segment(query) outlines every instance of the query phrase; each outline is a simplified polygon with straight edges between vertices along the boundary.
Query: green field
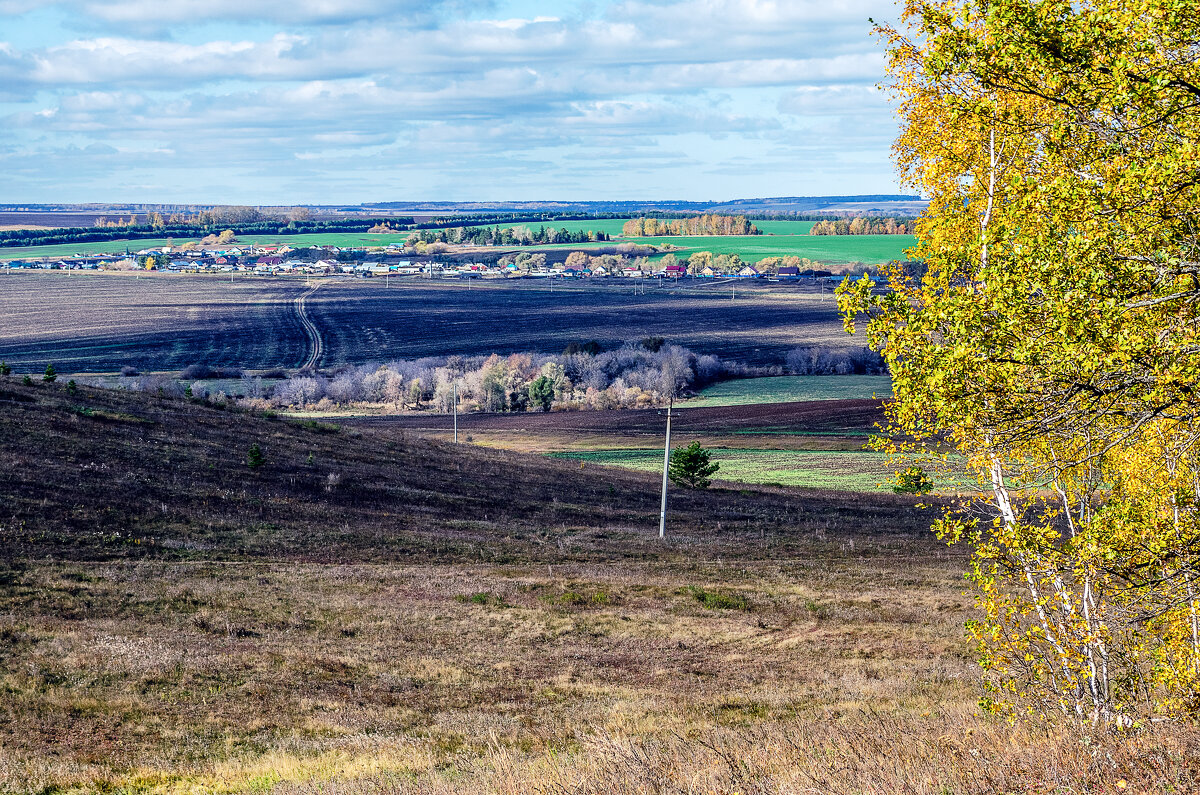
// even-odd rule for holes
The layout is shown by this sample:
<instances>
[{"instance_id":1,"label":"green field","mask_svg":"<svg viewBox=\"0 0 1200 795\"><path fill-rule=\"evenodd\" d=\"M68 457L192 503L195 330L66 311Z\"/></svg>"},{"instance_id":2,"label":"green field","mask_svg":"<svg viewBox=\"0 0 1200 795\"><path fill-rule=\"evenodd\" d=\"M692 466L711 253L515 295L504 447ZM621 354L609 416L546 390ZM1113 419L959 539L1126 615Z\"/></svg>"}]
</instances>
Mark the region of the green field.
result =
<instances>
[{"instance_id":1,"label":"green field","mask_svg":"<svg viewBox=\"0 0 1200 795\"><path fill-rule=\"evenodd\" d=\"M765 220L755 220L751 222L756 226L766 235L808 235L815 223L814 221Z\"/></svg>"},{"instance_id":2,"label":"green field","mask_svg":"<svg viewBox=\"0 0 1200 795\"><path fill-rule=\"evenodd\" d=\"M747 483L788 485L862 492L889 491L892 474L886 454L866 451L808 451L724 448L710 448L713 461L719 463L721 468L715 479ZM551 457L568 459L645 471L661 471L663 463L663 449L656 448L551 453Z\"/></svg>"},{"instance_id":3,"label":"green field","mask_svg":"<svg viewBox=\"0 0 1200 795\"><path fill-rule=\"evenodd\" d=\"M700 396L680 405L689 408L806 401L882 398L891 396L891 381L889 376L843 375L825 376L789 376L740 379L716 384L701 391Z\"/></svg>"},{"instance_id":4,"label":"green field","mask_svg":"<svg viewBox=\"0 0 1200 795\"><path fill-rule=\"evenodd\" d=\"M905 249L916 245L916 238L908 235L872 235L818 236L800 234L794 235L665 237L633 238L630 241L654 245L670 244L685 249L681 254L689 254L693 251L709 251L715 254L738 254L745 262L756 262L766 257L794 255L821 262L842 264L856 262L878 264L903 258Z\"/></svg>"}]
</instances>

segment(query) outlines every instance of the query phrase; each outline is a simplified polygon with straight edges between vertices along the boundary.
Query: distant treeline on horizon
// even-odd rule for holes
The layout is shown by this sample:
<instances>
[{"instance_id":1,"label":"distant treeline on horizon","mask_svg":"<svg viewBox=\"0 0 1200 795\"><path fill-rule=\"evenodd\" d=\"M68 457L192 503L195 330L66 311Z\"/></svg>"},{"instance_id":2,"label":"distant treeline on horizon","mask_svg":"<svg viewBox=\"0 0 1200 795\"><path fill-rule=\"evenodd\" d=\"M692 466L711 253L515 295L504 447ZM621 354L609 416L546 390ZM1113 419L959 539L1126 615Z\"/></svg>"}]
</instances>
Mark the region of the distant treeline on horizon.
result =
<instances>
[{"instance_id":1,"label":"distant treeline on horizon","mask_svg":"<svg viewBox=\"0 0 1200 795\"><path fill-rule=\"evenodd\" d=\"M166 236L197 237L229 230L237 234L260 234L283 235L322 233L351 233L389 230L397 233L482 226L486 224L544 223L628 218L629 213L514 213L448 216L417 222L415 218L402 216L313 219L307 207L290 208L282 215L267 214L257 208L242 206L230 206L191 212L174 212L165 217L158 211L152 211L140 219L135 215L97 218L93 226L0 231L0 247L19 247L158 238ZM688 232L694 234L754 235L759 233L749 220L807 220L843 223L863 215L855 211L820 213L753 213L730 216L698 214L694 212L648 212L625 225L632 230L635 222L645 235L676 235L675 229L712 228L720 231ZM731 220L715 226L704 221L713 218ZM648 221L679 221L684 223L655 223L647 234ZM557 242L576 242L566 238Z\"/></svg>"}]
</instances>

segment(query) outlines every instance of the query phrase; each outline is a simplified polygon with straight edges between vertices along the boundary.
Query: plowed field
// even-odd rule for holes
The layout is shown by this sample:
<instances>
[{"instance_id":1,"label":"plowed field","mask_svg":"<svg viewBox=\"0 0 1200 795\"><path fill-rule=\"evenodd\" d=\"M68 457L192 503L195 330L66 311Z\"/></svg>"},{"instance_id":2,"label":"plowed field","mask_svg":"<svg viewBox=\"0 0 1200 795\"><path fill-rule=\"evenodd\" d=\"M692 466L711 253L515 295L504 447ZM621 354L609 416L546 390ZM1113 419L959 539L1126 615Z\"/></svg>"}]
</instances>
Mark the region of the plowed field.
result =
<instances>
[{"instance_id":1,"label":"plowed field","mask_svg":"<svg viewBox=\"0 0 1200 795\"><path fill-rule=\"evenodd\" d=\"M832 295L790 286L736 285L736 299L729 284L633 285L621 281L551 284L543 279L476 283L377 278L368 280L331 279L303 304L320 338L319 366L441 355L561 351L570 343L596 339L607 348L648 336L659 336L697 351L760 365L782 364L786 351L803 344L841 346L858 342L844 335ZM22 372L39 372L50 362L61 372L112 372L127 364L145 371L172 371L197 363L255 369L300 367L314 347L297 313L295 301L305 291L304 280L239 276L233 283L221 276L48 272L16 272L0 277L0 357Z\"/></svg>"}]
</instances>

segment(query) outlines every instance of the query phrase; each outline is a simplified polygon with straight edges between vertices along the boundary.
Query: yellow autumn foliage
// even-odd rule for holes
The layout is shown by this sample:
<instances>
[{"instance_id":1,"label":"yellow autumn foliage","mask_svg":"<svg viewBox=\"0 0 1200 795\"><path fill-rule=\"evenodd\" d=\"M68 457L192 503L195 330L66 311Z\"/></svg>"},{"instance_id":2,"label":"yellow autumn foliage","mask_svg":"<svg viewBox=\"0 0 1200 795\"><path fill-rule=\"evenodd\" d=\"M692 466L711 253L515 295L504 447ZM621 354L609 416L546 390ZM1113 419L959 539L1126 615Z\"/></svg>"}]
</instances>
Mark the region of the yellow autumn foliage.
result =
<instances>
[{"instance_id":1,"label":"yellow autumn foliage","mask_svg":"<svg viewBox=\"0 0 1200 795\"><path fill-rule=\"evenodd\" d=\"M948 541L972 543L980 619L971 624L990 690L986 705L1009 716L1066 714L1086 725L1125 727L1151 719L1192 717L1200 711L1200 342L1200 21L1194 3L1105 0L908 2L901 28L879 28L889 47L891 83L904 125L894 153L904 181L931 199L908 263L890 268L885 291L867 279L839 288L841 306L851 330L860 322L892 368L895 398L888 407L896 453L928 456L960 451L979 478L982 500L950 511L935 529Z\"/></svg>"}]
</instances>

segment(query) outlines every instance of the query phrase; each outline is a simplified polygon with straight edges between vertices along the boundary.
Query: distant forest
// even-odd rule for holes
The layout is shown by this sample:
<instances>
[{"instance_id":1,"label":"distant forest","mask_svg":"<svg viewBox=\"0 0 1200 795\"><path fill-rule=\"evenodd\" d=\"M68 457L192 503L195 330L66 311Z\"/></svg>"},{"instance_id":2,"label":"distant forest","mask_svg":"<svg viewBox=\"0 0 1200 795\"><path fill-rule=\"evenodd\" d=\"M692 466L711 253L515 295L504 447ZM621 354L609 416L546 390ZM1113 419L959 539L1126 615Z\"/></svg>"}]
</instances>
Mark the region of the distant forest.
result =
<instances>
[{"instance_id":1,"label":"distant forest","mask_svg":"<svg viewBox=\"0 0 1200 795\"><path fill-rule=\"evenodd\" d=\"M810 235L873 235L912 234L913 225L911 219L857 217L850 219L844 218L835 220L829 219L817 221L810 231Z\"/></svg>"},{"instance_id":2,"label":"distant forest","mask_svg":"<svg viewBox=\"0 0 1200 795\"><path fill-rule=\"evenodd\" d=\"M408 239L427 244L461 244L481 246L501 246L580 243L609 240L609 234L599 231L557 229L542 225L535 229L529 226L495 227L458 227L438 229L424 229L413 232Z\"/></svg>"},{"instance_id":3,"label":"distant forest","mask_svg":"<svg viewBox=\"0 0 1200 795\"><path fill-rule=\"evenodd\" d=\"M644 217L632 219L623 225L622 234L627 237L680 236L715 235L735 236L758 235L762 232L743 215L736 216L703 214L668 220L661 220L651 217Z\"/></svg>"}]
</instances>

